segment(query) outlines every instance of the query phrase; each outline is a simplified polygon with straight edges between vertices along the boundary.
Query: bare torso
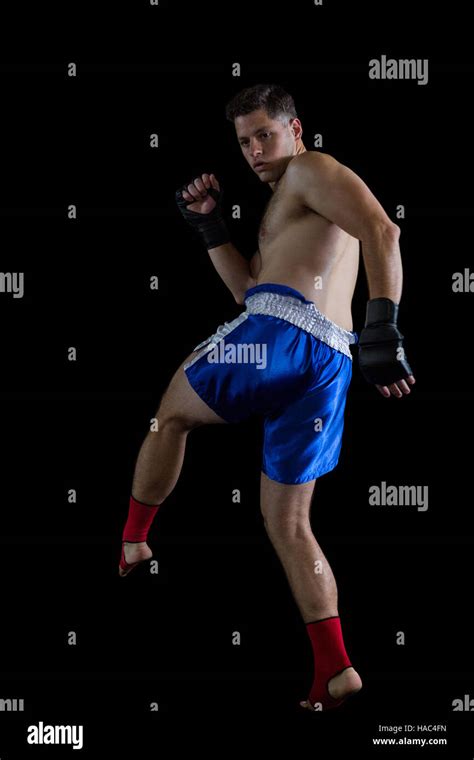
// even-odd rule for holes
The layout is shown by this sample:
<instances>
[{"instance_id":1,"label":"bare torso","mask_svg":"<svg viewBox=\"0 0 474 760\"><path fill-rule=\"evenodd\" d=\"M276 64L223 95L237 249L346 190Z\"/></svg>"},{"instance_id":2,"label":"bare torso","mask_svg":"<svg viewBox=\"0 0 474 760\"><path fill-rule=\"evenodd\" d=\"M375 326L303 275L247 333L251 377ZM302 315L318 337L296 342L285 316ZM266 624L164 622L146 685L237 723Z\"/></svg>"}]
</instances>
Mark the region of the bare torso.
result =
<instances>
[{"instance_id":1,"label":"bare torso","mask_svg":"<svg viewBox=\"0 0 474 760\"><path fill-rule=\"evenodd\" d=\"M309 300L313 301L318 309L335 323L348 330L353 330L351 304L358 273L360 254L359 241L325 218L306 207L289 190L286 172L280 179L266 207L259 230L258 239L262 265L256 280L257 284L270 282L288 285L299 291Z\"/></svg>"}]
</instances>

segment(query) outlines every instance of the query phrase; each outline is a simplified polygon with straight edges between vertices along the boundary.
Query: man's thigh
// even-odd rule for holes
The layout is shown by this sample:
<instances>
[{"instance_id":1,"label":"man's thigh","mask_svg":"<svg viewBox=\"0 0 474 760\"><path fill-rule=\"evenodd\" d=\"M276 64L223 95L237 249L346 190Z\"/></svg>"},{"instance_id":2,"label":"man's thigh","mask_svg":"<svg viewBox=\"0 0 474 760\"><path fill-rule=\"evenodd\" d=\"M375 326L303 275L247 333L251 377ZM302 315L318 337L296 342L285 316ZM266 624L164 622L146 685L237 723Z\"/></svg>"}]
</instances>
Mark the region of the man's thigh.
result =
<instances>
[{"instance_id":1,"label":"man's thigh","mask_svg":"<svg viewBox=\"0 0 474 760\"><path fill-rule=\"evenodd\" d=\"M341 451L344 427L344 417L347 393L352 375L352 362L347 356L321 343L319 350L321 369L316 366L313 380L304 391L273 415L267 415L264 421L264 432L262 469L270 478L285 484L302 484L320 477L337 467Z\"/></svg>"},{"instance_id":2,"label":"man's thigh","mask_svg":"<svg viewBox=\"0 0 474 760\"><path fill-rule=\"evenodd\" d=\"M189 429L205 424L226 424L227 421L218 415L203 401L190 384L184 370L184 365L195 357L201 351L197 350L188 355L175 372L162 398L158 412L159 416L177 420L185 427Z\"/></svg>"}]
</instances>

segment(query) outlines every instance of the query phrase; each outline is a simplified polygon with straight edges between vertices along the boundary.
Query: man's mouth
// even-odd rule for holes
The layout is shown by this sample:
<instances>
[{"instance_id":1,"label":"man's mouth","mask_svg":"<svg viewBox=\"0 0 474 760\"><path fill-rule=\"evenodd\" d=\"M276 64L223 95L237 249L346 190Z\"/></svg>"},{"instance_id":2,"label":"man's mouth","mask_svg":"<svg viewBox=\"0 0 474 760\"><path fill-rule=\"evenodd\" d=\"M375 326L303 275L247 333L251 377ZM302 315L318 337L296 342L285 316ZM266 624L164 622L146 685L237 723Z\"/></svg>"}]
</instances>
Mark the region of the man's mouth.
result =
<instances>
[{"instance_id":1,"label":"man's mouth","mask_svg":"<svg viewBox=\"0 0 474 760\"><path fill-rule=\"evenodd\" d=\"M257 169L262 168L267 165L266 164L265 162L259 162L255 164L253 168L257 170Z\"/></svg>"}]
</instances>

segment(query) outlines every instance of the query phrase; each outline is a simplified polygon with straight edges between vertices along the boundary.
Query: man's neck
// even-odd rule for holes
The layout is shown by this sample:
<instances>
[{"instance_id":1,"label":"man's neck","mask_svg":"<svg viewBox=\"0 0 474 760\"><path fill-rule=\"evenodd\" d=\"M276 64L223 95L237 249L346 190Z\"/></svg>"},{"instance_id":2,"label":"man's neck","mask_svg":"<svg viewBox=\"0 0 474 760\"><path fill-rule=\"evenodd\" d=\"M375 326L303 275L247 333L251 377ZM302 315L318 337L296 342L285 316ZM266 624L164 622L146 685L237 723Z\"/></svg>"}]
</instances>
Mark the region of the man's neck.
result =
<instances>
[{"instance_id":1,"label":"man's neck","mask_svg":"<svg viewBox=\"0 0 474 760\"><path fill-rule=\"evenodd\" d=\"M287 167L290 162L294 157L303 153L307 150L301 140L297 142L295 153L289 157L286 163L284 172L282 174L279 179L274 182L268 183L273 193L274 192L279 182L284 175Z\"/></svg>"}]
</instances>

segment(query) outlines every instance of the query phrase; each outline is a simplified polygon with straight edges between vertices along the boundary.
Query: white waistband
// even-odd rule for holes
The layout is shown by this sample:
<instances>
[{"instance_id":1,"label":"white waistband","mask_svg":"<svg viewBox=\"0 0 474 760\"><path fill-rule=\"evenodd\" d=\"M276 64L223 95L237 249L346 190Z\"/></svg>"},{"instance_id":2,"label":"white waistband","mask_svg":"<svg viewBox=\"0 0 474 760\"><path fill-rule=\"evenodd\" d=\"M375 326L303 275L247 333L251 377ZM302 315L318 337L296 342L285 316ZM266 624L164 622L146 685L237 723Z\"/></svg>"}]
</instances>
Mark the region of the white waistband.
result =
<instances>
[{"instance_id":1,"label":"white waistband","mask_svg":"<svg viewBox=\"0 0 474 760\"><path fill-rule=\"evenodd\" d=\"M357 342L356 333L346 330L329 319L321 312L317 308L314 303L305 303L292 296L269 292L261 291L245 298L246 313L253 314L262 314L276 317L287 321L310 333L336 350L342 352L352 360L352 356L349 346Z\"/></svg>"}]
</instances>

